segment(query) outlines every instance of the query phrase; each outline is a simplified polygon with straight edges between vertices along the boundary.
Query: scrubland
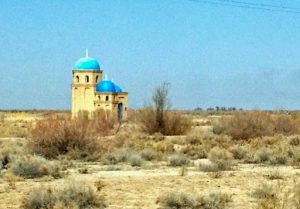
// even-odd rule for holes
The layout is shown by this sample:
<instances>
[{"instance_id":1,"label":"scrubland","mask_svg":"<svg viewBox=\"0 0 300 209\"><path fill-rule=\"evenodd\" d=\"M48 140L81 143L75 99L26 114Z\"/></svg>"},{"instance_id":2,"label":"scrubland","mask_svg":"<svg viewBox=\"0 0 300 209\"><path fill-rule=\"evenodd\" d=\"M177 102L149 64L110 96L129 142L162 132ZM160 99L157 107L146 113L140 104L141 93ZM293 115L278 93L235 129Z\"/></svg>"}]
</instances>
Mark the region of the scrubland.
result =
<instances>
[{"instance_id":1,"label":"scrubland","mask_svg":"<svg viewBox=\"0 0 300 209\"><path fill-rule=\"evenodd\" d=\"M296 112L241 111L218 115L201 114L167 111L158 124L154 111L148 108L130 113L128 120L119 125L114 115L105 112L99 113L93 121L82 118L71 120L68 112L1 112L0 129L0 166L1 170L0 181L0 208L49 209L69 208L74 209L92 208L135 209L143 208L158 209L217 209L221 208L286 209L300 208L300 115Z\"/></svg>"}]
</instances>

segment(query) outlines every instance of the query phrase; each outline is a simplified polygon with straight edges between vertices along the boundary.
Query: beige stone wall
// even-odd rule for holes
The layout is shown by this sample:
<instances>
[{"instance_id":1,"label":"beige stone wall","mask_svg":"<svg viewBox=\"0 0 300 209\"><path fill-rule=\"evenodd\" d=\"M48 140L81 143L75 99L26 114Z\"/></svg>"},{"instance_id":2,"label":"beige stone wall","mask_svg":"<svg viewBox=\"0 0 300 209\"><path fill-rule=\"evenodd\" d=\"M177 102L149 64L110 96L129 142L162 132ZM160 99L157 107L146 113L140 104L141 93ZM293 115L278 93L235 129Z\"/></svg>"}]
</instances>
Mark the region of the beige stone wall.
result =
<instances>
[{"instance_id":1,"label":"beige stone wall","mask_svg":"<svg viewBox=\"0 0 300 209\"><path fill-rule=\"evenodd\" d=\"M127 98L128 93L127 92L117 93L102 93L96 92L95 101L95 109L101 109L113 111L113 112L118 113L118 104L121 103L123 104L123 119L126 120L127 118L128 107ZM108 96L108 101L107 99Z\"/></svg>"},{"instance_id":2,"label":"beige stone wall","mask_svg":"<svg viewBox=\"0 0 300 209\"><path fill-rule=\"evenodd\" d=\"M79 111L87 111L90 113L94 111L95 107L94 105L96 85L98 82L102 80L102 71L78 70L73 70L72 94L72 118L77 117Z\"/></svg>"}]
</instances>

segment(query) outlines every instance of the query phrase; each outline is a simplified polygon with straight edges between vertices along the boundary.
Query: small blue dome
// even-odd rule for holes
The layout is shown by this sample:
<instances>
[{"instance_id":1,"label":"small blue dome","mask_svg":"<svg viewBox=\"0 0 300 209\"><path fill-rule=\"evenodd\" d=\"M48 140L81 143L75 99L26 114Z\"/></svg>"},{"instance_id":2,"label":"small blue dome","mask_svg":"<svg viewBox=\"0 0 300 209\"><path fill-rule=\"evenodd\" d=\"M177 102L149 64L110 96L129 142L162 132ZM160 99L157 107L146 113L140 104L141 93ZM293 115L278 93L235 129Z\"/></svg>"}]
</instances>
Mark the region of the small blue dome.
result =
<instances>
[{"instance_id":1,"label":"small blue dome","mask_svg":"<svg viewBox=\"0 0 300 209\"><path fill-rule=\"evenodd\" d=\"M76 63L74 68L77 70L100 70L100 66L97 60L89 57L87 55L86 57L80 58Z\"/></svg>"},{"instance_id":2,"label":"small blue dome","mask_svg":"<svg viewBox=\"0 0 300 209\"><path fill-rule=\"evenodd\" d=\"M96 87L96 91L98 92L115 93L116 91L115 85L112 81L108 80L103 80L97 84Z\"/></svg>"},{"instance_id":3,"label":"small blue dome","mask_svg":"<svg viewBox=\"0 0 300 209\"><path fill-rule=\"evenodd\" d=\"M115 84L114 83L115 87L116 93L118 93L122 92L122 89L119 87L121 86L119 86Z\"/></svg>"}]
</instances>

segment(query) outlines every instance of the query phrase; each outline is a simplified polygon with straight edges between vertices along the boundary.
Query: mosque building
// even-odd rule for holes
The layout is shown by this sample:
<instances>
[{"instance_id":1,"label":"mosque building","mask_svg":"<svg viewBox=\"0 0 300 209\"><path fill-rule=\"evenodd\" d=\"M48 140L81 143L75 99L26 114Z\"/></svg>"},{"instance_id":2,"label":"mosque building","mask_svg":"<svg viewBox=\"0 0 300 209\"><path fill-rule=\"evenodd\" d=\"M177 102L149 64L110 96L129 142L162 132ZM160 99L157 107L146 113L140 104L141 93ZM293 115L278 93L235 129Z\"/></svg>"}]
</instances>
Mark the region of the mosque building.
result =
<instances>
[{"instance_id":1,"label":"mosque building","mask_svg":"<svg viewBox=\"0 0 300 209\"><path fill-rule=\"evenodd\" d=\"M128 92L124 92L120 87L111 80L107 79L107 75L103 80L102 75L103 71L101 70L99 62L95 59L89 57L87 50L86 52L86 56L79 59L76 63L74 68L72 72L73 76L72 87L72 118L78 117L81 112L87 112L89 117L93 117L93 113L98 110L102 109L114 112L118 114L119 119L126 119L127 117L128 102L127 101Z\"/></svg>"}]
</instances>

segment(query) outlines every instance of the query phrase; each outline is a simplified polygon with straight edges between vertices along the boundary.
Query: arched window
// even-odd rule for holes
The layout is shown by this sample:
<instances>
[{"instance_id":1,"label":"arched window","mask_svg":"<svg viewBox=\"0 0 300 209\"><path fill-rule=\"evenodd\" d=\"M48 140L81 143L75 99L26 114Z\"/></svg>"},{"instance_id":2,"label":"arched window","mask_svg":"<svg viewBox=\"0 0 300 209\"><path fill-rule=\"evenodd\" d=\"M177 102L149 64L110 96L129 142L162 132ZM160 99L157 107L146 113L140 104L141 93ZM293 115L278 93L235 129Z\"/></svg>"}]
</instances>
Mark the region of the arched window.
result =
<instances>
[{"instance_id":1,"label":"arched window","mask_svg":"<svg viewBox=\"0 0 300 209\"><path fill-rule=\"evenodd\" d=\"M109 101L109 96L106 96L106 101Z\"/></svg>"},{"instance_id":2,"label":"arched window","mask_svg":"<svg viewBox=\"0 0 300 209\"><path fill-rule=\"evenodd\" d=\"M101 98L99 95L98 97L99 101Z\"/></svg>"},{"instance_id":3,"label":"arched window","mask_svg":"<svg viewBox=\"0 0 300 209\"><path fill-rule=\"evenodd\" d=\"M98 78L99 76L97 74L96 79L96 84L98 82Z\"/></svg>"},{"instance_id":4,"label":"arched window","mask_svg":"<svg viewBox=\"0 0 300 209\"><path fill-rule=\"evenodd\" d=\"M75 80L78 84L79 82L79 76L77 75Z\"/></svg>"},{"instance_id":5,"label":"arched window","mask_svg":"<svg viewBox=\"0 0 300 209\"><path fill-rule=\"evenodd\" d=\"M85 82L88 83L89 81L89 76L86 75L85 78Z\"/></svg>"}]
</instances>

